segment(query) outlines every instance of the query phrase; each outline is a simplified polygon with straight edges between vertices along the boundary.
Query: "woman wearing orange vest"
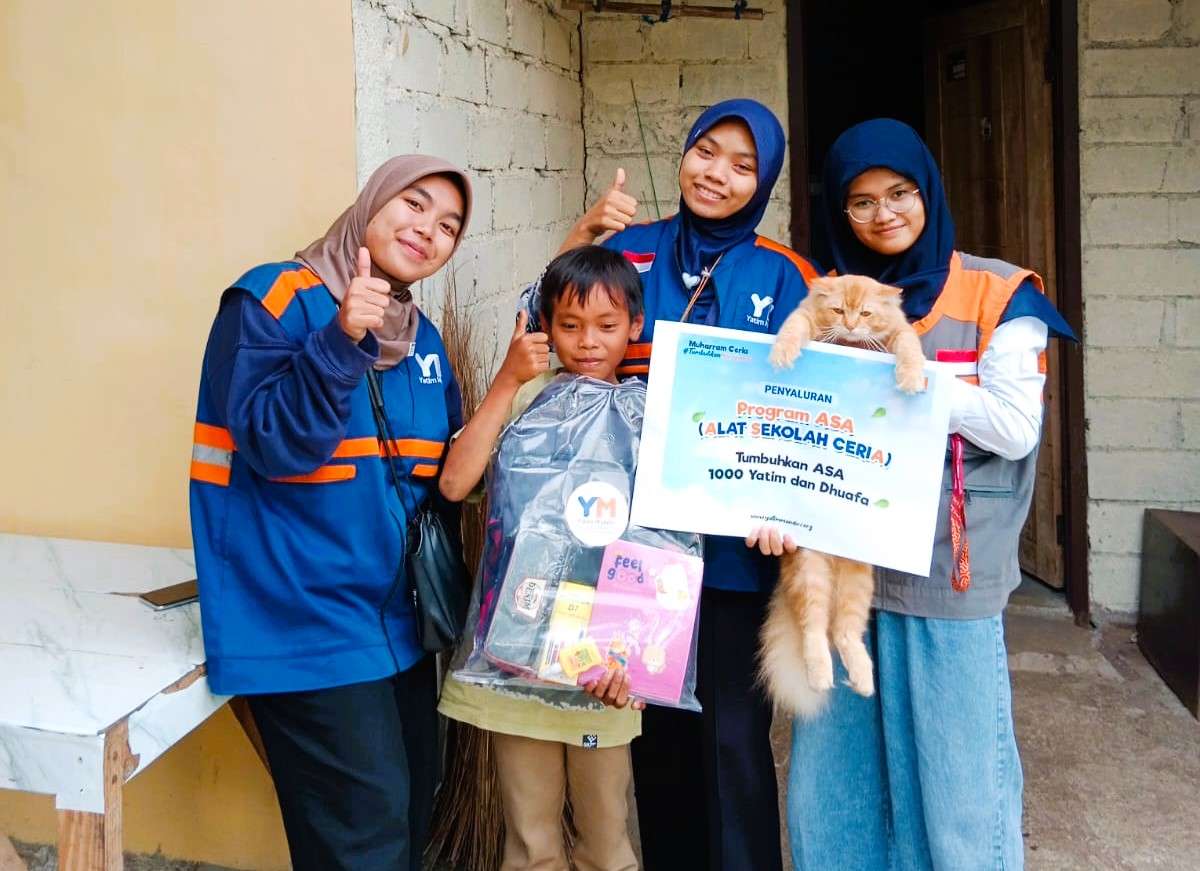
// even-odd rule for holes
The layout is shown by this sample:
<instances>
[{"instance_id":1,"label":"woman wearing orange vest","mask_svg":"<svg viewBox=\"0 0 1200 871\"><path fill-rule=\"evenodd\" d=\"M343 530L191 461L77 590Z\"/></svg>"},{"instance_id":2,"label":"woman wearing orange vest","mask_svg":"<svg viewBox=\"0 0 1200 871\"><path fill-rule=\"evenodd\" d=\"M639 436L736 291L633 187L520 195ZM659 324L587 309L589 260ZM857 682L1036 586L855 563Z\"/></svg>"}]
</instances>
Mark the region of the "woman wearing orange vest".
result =
<instances>
[{"instance_id":1,"label":"woman wearing orange vest","mask_svg":"<svg viewBox=\"0 0 1200 871\"><path fill-rule=\"evenodd\" d=\"M957 369L932 567L928 578L877 568L875 608L868 641L876 664L876 695L863 699L838 680L828 708L814 719L794 725L788 800L788 827L796 870L1023 868L1021 824L1022 775L1012 723L1010 686L1001 612L1020 578L1016 549L1034 485L1042 416L1045 347L1051 334L1074 339L1070 328L1042 293L1041 279L1029 270L955 251L954 227L934 158L912 127L881 118L850 128L832 145L824 171L825 219L834 267L840 274L864 274L903 289L903 308L920 335L926 357L952 363Z\"/></svg>"}]
</instances>

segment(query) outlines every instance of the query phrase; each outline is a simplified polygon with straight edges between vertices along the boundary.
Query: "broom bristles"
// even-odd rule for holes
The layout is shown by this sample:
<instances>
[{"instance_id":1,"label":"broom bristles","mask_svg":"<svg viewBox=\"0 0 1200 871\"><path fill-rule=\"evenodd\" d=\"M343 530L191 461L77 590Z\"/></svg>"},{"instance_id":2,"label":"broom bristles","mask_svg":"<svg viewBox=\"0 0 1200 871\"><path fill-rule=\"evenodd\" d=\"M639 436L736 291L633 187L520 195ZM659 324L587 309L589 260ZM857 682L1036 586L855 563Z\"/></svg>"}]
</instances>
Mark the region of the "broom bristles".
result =
<instances>
[{"instance_id":1,"label":"broom bristles","mask_svg":"<svg viewBox=\"0 0 1200 871\"><path fill-rule=\"evenodd\" d=\"M496 871L500 866L503 853L504 825L503 812L492 754L492 742L488 733L467 724L449 721L451 739L448 769L438 794L426 857L432 866L479 871Z\"/></svg>"},{"instance_id":2,"label":"broom bristles","mask_svg":"<svg viewBox=\"0 0 1200 871\"><path fill-rule=\"evenodd\" d=\"M483 398L487 388L474 322L459 309L455 272L451 269L447 274L444 288L441 333L451 368L458 378L462 401L464 420L469 420ZM462 532L465 560L469 567L476 567L482 551L485 501L462 503Z\"/></svg>"},{"instance_id":3,"label":"broom bristles","mask_svg":"<svg viewBox=\"0 0 1200 871\"><path fill-rule=\"evenodd\" d=\"M425 857L431 867L494 871L499 868L503 852L504 820L490 737L487 732L449 719L446 725L447 762L442 783L437 793ZM454 270L448 270L444 286L441 332L450 366L457 376L462 396L464 419L469 419L483 398L486 388L474 323L460 310ZM462 504L462 531L464 555L468 567L477 567L482 550L485 503L477 502Z\"/></svg>"}]
</instances>

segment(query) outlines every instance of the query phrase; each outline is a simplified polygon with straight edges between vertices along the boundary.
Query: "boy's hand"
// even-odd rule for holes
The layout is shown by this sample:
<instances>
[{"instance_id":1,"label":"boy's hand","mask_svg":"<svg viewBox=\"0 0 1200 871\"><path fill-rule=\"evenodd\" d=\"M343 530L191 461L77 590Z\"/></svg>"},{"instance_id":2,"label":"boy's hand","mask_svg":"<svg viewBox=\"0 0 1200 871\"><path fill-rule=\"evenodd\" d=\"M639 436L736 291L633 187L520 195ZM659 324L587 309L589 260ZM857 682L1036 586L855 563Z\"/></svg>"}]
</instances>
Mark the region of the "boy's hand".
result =
<instances>
[{"instance_id":1,"label":"boy's hand","mask_svg":"<svg viewBox=\"0 0 1200 871\"><path fill-rule=\"evenodd\" d=\"M549 336L542 332L527 333L528 315L523 309L518 315L516 324L506 356L498 374L498 378L504 376L514 379L518 385L523 384L549 369Z\"/></svg>"},{"instance_id":2,"label":"boy's hand","mask_svg":"<svg viewBox=\"0 0 1200 871\"><path fill-rule=\"evenodd\" d=\"M624 192L625 173L623 168L618 168L612 185L588 211L580 220L579 227L592 234L594 239L609 231L623 231L634 219L638 206L638 200Z\"/></svg>"},{"instance_id":3,"label":"boy's hand","mask_svg":"<svg viewBox=\"0 0 1200 871\"><path fill-rule=\"evenodd\" d=\"M624 708L629 703L634 710L642 710L645 706L644 701L637 699L631 700L629 694L629 676L622 668L617 668L607 671L605 676L595 681L590 682L584 685L583 690L609 707Z\"/></svg>"},{"instance_id":4,"label":"boy's hand","mask_svg":"<svg viewBox=\"0 0 1200 871\"><path fill-rule=\"evenodd\" d=\"M384 313L390 302L390 285L385 279L371 277L371 259L367 248L359 247L355 276L352 280L341 303L337 317L339 325L345 334L356 344L362 341L368 330L382 327Z\"/></svg>"},{"instance_id":5,"label":"boy's hand","mask_svg":"<svg viewBox=\"0 0 1200 871\"><path fill-rule=\"evenodd\" d=\"M765 556L778 556L795 553L799 548L790 535L782 534L778 528L768 525L754 528L744 541L748 548L758 548Z\"/></svg>"}]
</instances>

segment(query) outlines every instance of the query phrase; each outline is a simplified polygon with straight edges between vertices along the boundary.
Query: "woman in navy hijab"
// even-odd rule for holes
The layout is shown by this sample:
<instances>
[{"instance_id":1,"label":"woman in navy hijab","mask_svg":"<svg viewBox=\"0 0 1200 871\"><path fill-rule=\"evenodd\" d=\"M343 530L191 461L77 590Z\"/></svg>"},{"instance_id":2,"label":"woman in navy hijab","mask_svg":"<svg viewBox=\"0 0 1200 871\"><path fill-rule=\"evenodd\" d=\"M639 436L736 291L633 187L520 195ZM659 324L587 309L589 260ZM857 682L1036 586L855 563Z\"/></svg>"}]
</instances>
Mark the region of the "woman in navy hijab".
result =
<instances>
[{"instance_id":1,"label":"woman in navy hijab","mask_svg":"<svg viewBox=\"0 0 1200 871\"><path fill-rule=\"evenodd\" d=\"M698 647L697 690L704 712L699 714L652 706L643 713L643 735L631 744L644 865L647 869L780 869L778 799L769 736L772 709L754 679L758 629L779 568L773 556L783 552L779 536L760 543L761 552L750 550L740 538L707 537ZM624 171L571 231L562 250L590 243L608 230L618 231L600 244L623 253L641 272L646 315L641 344L631 346L618 374L643 377L648 370L655 320L671 320L774 333L807 293L806 279L820 274L812 264L783 245L756 234L783 165L786 137L771 111L754 100L738 99L715 104L697 119L683 145L678 178L680 194L678 214L663 220L632 226L638 203L624 191Z\"/></svg>"},{"instance_id":2,"label":"woman in navy hijab","mask_svg":"<svg viewBox=\"0 0 1200 871\"><path fill-rule=\"evenodd\" d=\"M877 568L875 610L868 641L876 666L876 695L863 699L836 679L829 707L817 717L794 725L788 801L788 827L796 870L841 869L1023 868L1021 824L1022 775L1012 723L1011 696L1001 613L1020 576L1016 548L1032 495L1041 425L1047 337L1075 337L1042 292L1041 279L1027 269L955 251L954 225L934 158L912 127L882 118L850 128L832 145L823 175L827 207L823 216L838 274L865 274L902 289L903 308L919 334L926 357L950 363L955 370L943 487L930 576L920 577Z\"/></svg>"}]
</instances>

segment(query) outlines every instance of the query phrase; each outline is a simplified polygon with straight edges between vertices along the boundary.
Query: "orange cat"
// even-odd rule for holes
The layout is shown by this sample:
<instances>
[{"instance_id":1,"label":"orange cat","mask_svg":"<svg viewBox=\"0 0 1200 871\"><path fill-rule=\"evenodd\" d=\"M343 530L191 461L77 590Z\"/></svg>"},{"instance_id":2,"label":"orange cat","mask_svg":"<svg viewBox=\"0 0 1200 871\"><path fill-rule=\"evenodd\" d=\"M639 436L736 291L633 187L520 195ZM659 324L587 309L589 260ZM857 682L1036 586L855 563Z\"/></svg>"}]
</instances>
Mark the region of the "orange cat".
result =
<instances>
[{"instance_id":1,"label":"orange cat","mask_svg":"<svg viewBox=\"0 0 1200 871\"><path fill-rule=\"evenodd\" d=\"M910 394L924 390L924 359L919 338L905 317L900 304L900 289L882 284L868 277L849 275L817 278L809 281L809 294L783 324L777 336L769 358L776 368L790 367L806 345L813 340L888 352L896 355L896 382L899 389Z\"/></svg>"},{"instance_id":2,"label":"orange cat","mask_svg":"<svg viewBox=\"0 0 1200 871\"><path fill-rule=\"evenodd\" d=\"M761 635L760 675L775 703L801 716L812 717L820 711L834 682L830 641L837 648L853 690L864 697L874 694L873 664L862 638L867 627L874 587L872 566L815 551L802 549L781 559L780 576ZM924 358L918 337L900 307L900 290L859 275L817 278L809 282L809 295L781 327L769 357L775 368L790 367L811 339L889 352L896 356L895 379L899 389L909 394L924 390Z\"/></svg>"}]
</instances>

